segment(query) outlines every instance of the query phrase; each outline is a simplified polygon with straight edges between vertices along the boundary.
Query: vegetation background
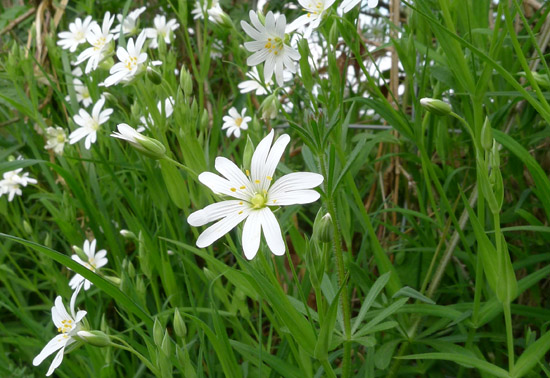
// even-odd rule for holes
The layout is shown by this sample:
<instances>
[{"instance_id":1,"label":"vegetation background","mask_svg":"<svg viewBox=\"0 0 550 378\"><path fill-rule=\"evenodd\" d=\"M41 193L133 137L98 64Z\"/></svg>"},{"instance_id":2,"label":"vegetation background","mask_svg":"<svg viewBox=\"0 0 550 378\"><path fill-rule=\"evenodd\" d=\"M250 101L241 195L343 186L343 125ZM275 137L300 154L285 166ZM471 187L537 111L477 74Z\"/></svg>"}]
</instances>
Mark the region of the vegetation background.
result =
<instances>
[{"instance_id":1,"label":"vegetation background","mask_svg":"<svg viewBox=\"0 0 550 378\"><path fill-rule=\"evenodd\" d=\"M111 346L99 348L87 344L67 355L55 373L62 377L169 376L201 377L468 376L531 377L550 376L550 289L550 180L550 122L548 51L550 40L550 2L531 0L382 0L377 8L357 7L340 18L334 8L308 44L300 43L300 71L279 96L281 104L277 118L263 121L259 107L266 97L240 93L237 85L246 78L248 53L241 45L249 39L239 26L257 2L219 0L234 25L220 26L206 20L192 20L192 1L0 1L0 174L23 166L37 181L11 202L0 199L0 376L12 377L41 376L47 369L30 363L54 333L49 311L56 294L69 301L71 268L95 283L91 290L81 294L78 307L86 310L89 325L123 341L134 353ZM214 157L223 155L242 165L247 136L256 146L271 127L292 137L279 172L308 171L325 175L321 201L310 205L281 208L277 213L288 248L286 257L274 257L263 244L256 260L244 260L237 230L205 250L194 247L199 230L188 225L186 216L212 202L212 194L191 174L166 161L153 161L108 135L121 121L134 125L149 112L157 126L151 135L167 146L171 157L196 172L213 171ZM94 100L107 91L114 113L91 150L68 145L62 158L44 149L44 129L51 125L73 130L72 117L79 109L71 82L70 55L56 46L57 34L78 16L101 20L105 12L124 13L144 4L148 8L140 18L140 27L151 26L155 14L164 12L181 24L171 45L148 51L150 58L161 60L162 85L154 85L146 75L127 87L98 88L107 71L99 70L85 78ZM72 247L94 236L110 258L104 274L118 278L115 284L71 262ZM245 107L254 118L247 134L239 139L226 138L220 125L230 106ZM332 244L324 243L313 231L317 212L333 215ZM303 13L297 1L269 1L262 10L284 13L290 21ZM439 116L419 105L423 97L442 99L451 105L453 113ZM156 109L156 102L171 95L177 100L173 117L166 119ZM192 88L184 88L174 70L192 76ZM132 230L134 237L121 237L120 229Z\"/></svg>"}]
</instances>

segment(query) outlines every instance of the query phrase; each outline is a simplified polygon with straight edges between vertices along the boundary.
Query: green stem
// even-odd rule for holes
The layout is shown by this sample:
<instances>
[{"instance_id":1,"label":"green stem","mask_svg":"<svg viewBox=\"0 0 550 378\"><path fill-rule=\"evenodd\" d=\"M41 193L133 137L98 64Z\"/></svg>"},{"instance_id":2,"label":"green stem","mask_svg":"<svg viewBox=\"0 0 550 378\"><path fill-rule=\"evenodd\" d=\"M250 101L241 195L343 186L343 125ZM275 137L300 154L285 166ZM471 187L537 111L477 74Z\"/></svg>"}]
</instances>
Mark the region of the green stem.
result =
<instances>
[{"instance_id":1,"label":"green stem","mask_svg":"<svg viewBox=\"0 0 550 378\"><path fill-rule=\"evenodd\" d=\"M344 343L344 352L342 368L342 377L349 377L351 373L351 316L348 289L347 283L345 281L345 270L342 246L342 240L334 204L331 191L332 190L325 185L325 193L327 194L326 203L328 211L333 220L334 230L334 248L336 256L339 283L343 286L341 295L342 301L342 308L344 319L345 336L346 340ZM319 154L319 159L323 176L327 179L328 175L325 159L322 150Z\"/></svg>"},{"instance_id":2,"label":"green stem","mask_svg":"<svg viewBox=\"0 0 550 378\"><path fill-rule=\"evenodd\" d=\"M153 366L149 360L144 356L136 350L124 340L121 338L114 336L110 336L111 339L118 341L123 344L119 344L111 342L109 345L120 349L125 350L134 354L144 363L151 372L157 376L161 375L160 374L159 370Z\"/></svg>"},{"instance_id":3,"label":"green stem","mask_svg":"<svg viewBox=\"0 0 550 378\"><path fill-rule=\"evenodd\" d=\"M505 318L506 327L507 341L508 352L509 362L509 371L512 371L514 367L514 359L515 359L514 355L513 332L511 314L510 304L511 303L507 302L503 304L503 310Z\"/></svg>"},{"instance_id":4,"label":"green stem","mask_svg":"<svg viewBox=\"0 0 550 378\"><path fill-rule=\"evenodd\" d=\"M165 160L173 164L189 173L194 177L192 178L197 178L198 176L198 174L193 170L185 165L180 163L173 159L167 156L165 156L164 159Z\"/></svg>"}]
</instances>

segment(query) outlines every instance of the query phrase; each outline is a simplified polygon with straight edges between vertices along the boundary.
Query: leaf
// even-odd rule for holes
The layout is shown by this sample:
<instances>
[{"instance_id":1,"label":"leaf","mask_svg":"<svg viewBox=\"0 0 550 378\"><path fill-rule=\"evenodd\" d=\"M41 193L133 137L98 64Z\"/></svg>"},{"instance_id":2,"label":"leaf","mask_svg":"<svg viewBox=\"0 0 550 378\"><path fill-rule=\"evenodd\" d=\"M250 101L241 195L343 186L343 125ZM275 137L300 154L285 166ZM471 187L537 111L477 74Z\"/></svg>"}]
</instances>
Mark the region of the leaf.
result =
<instances>
[{"instance_id":1,"label":"leaf","mask_svg":"<svg viewBox=\"0 0 550 378\"><path fill-rule=\"evenodd\" d=\"M331 304L323 321L320 326L320 330L314 352L314 357L320 360L328 360L328 351L331 344L331 339L334 332L334 328L338 307L340 295L342 290L344 286L342 285L332 300Z\"/></svg>"},{"instance_id":2,"label":"leaf","mask_svg":"<svg viewBox=\"0 0 550 378\"><path fill-rule=\"evenodd\" d=\"M373 285L369 291L367 295L355 320L351 330L351 334L353 335L361 324L371 306L376 298L387 284L390 278L391 272L387 272L378 278Z\"/></svg>"},{"instance_id":3,"label":"leaf","mask_svg":"<svg viewBox=\"0 0 550 378\"><path fill-rule=\"evenodd\" d=\"M512 377L519 378L530 372L533 367L538 363L550 349L550 330L545 335L540 338L528 347L522 354L518 359L514 367L511 372Z\"/></svg>"},{"instance_id":4,"label":"leaf","mask_svg":"<svg viewBox=\"0 0 550 378\"><path fill-rule=\"evenodd\" d=\"M435 305L436 303L431 299L427 297L421 293L411 287L405 286L392 296L393 299L404 296L416 299L429 304Z\"/></svg>"},{"instance_id":5,"label":"leaf","mask_svg":"<svg viewBox=\"0 0 550 378\"><path fill-rule=\"evenodd\" d=\"M124 293L117 287L102 277L76 262L67 256L49 248L30 241L6 234L0 233L0 236L31 248L45 255L79 274L91 282L97 287L107 294L112 297L116 304L127 311L132 313L138 317L149 327L153 327L153 320L139 305L134 302Z\"/></svg>"},{"instance_id":6,"label":"leaf","mask_svg":"<svg viewBox=\"0 0 550 378\"><path fill-rule=\"evenodd\" d=\"M356 337L362 336L367 334L379 323L387 318L394 313L404 305L408 300L408 298L401 298L383 310L375 317L355 334L353 335Z\"/></svg>"},{"instance_id":7,"label":"leaf","mask_svg":"<svg viewBox=\"0 0 550 378\"><path fill-rule=\"evenodd\" d=\"M466 367L474 367L480 370L494 375L498 377L509 378L510 376L507 371L497 366L483 360L455 353L426 353L424 354L418 354L401 357L396 357L400 359L415 360L421 359L434 360L442 360L451 361Z\"/></svg>"},{"instance_id":8,"label":"leaf","mask_svg":"<svg viewBox=\"0 0 550 378\"><path fill-rule=\"evenodd\" d=\"M0 174L29 166L34 165L34 164L44 162L43 160L25 159L27 160L15 160L7 162L4 162L0 163Z\"/></svg>"},{"instance_id":9,"label":"leaf","mask_svg":"<svg viewBox=\"0 0 550 378\"><path fill-rule=\"evenodd\" d=\"M267 364L272 369L278 373L283 377L296 378L303 378L303 374L299 369L285 361L273 355L266 351L261 351L257 348L251 346L235 340L230 340L231 346L241 354L244 360L250 361L258 366L261 361ZM260 360L259 353L262 353Z\"/></svg>"}]
</instances>

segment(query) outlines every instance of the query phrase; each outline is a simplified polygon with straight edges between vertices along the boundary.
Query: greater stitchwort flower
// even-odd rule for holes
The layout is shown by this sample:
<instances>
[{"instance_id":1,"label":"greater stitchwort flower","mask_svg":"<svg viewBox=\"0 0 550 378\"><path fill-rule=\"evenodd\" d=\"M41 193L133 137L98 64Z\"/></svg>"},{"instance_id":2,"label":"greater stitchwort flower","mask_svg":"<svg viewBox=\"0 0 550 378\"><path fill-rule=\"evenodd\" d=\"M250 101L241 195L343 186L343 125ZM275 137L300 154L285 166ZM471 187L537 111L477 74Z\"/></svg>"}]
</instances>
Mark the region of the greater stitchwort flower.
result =
<instances>
[{"instance_id":1,"label":"greater stitchwort flower","mask_svg":"<svg viewBox=\"0 0 550 378\"><path fill-rule=\"evenodd\" d=\"M252 80L246 80L238 84L238 89L239 87L241 93L255 92L256 95L264 95L268 93L272 84L271 80L265 82L265 88L261 83L258 71L254 65L250 71L245 74Z\"/></svg>"},{"instance_id":2,"label":"greater stitchwort flower","mask_svg":"<svg viewBox=\"0 0 550 378\"><path fill-rule=\"evenodd\" d=\"M74 292L70 301L70 308L71 314L68 313L63 303L61 296L57 296L55 300L55 306L51 308L53 322L57 328L59 334L50 340L38 355L33 360L33 365L38 366L49 356L58 350L45 376L50 376L53 372L62 362L64 355L65 348L69 345L77 341L74 337L81 328L80 322L86 314L86 311L79 311L75 313L75 302L82 285L79 285Z\"/></svg>"},{"instance_id":3,"label":"greater stitchwort flower","mask_svg":"<svg viewBox=\"0 0 550 378\"><path fill-rule=\"evenodd\" d=\"M143 64L147 59L147 53L143 52L142 51L143 46L146 39L146 34L143 30L138 37L135 44L132 38L129 39L126 48L119 46L117 50L117 56L120 61L111 67L110 72L111 76L105 79L104 84L106 87L122 82L128 82L133 79L136 75L143 70Z\"/></svg>"},{"instance_id":4,"label":"greater stitchwort flower","mask_svg":"<svg viewBox=\"0 0 550 378\"><path fill-rule=\"evenodd\" d=\"M91 46L85 50L78 56L77 61L73 64L77 65L87 60L88 60L86 65L85 72L87 74L96 69L101 61L107 57L107 55L111 53L110 48L113 35L109 32L114 19L114 14L111 18L110 12L106 12L104 18L101 29L97 23L91 25L86 34L86 39Z\"/></svg>"},{"instance_id":5,"label":"greater stitchwort flower","mask_svg":"<svg viewBox=\"0 0 550 378\"><path fill-rule=\"evenodd\" d=\"M297 72L293 60L298 60L300 56L299 52L285 43L285 39L286 19L284 15L280 15L276 20L274 15L271 11L266 14L265 21L265 26L261 23L256 12L250 11L249 15L253 26L244 21L241 21L241 26L246 33L256 41L245 42L244 46L251 52L255 52L247 60L248 66L255 66L265 61L264 70L264 77L266 81L270 80L274 71L277 83L282 87L284 83L284 78L283 74L284 68L293 73Z\"/></svg>"},{"instance_id":6,"label":"greater stitchwort flower","mask_svg":"<svg viewBox=\"0 0 550 378\"><path fill-rule=\"evenodd\" d=\"M120 24L115 27L111 31L114 35L115 40L119 38L121 30L124 35L130 35L137 34L138 29L137 26L137 22L139 17L146 9L146 7L141 7L130 12L124 18L122 14L119 14L116 16L119 23Z\"/></svg>"},{"instance_id":7,"label":"greater stitchwort flower","mask_svg":"<svg viewBox=\"0 0 550 378\"><path fill-rule=\"evenodd\" d=\"M166 44L170 44L174 36L173 30L174 32L179 26L175 19L169 20L167 23L165 15L156 15L154 19L154 28L146 28L145 31L147 37L153 39L149 45L150 48L158 48L158 38L163 39Z\"/></svg>"},{"instance_id":8,"label":"greater stitchwort flower","mask_svg":"<svg viewBox=\"0 0 550 378\"><path fill-rule=\"evenodd\" d=\"M86 36L91 26L97 22L93 21L91 16L87 16L83 22L80 18L76 18L74 22L68 25L70 31L60 32L58 35L59 39L56 44L60 46L64 49L69 49L70 52L75 52L78 46L86 41Z\"/></svg>"},{"instance_id":9,"label":"greater stitchwort flower","mask_svg":"<svg viewBox=\"0 0 550 378\"><path fill-rule=\"evenodd\" d=\"M241 130L248 130L248 124L252 119L251 117L245 116L247 108L243 108L240 115L234 106L228 111L229 115L224 116L223 119L224 123L221 130L227 129L227 137L229 137L233 134L238 138L241 134Z\"/></svg>"},{"instance_id":10,"label":"greater stitchwort flower","mask_svg":"<svg viewBox=\"0 0 550 378\"><path fill-rule=\"evenodd\" d=\"M47 142L44 149L52 149L56 155L63 155L64 146L67 141L66 133L64 129L60 127L50 127L46 128Z\"/></svg>"},{"instance_id":11,"label":"greater stitchwort flower","mask_svg":"<svg viewBox=\"0 0 550 378\"><path fill-rule=\"evenodd\" d=\"M287 28L288 33L308 24L310 25L306 30L304 34L306 38L311 34L312 30L318 27L326 10L330 8L335 1L336 0L297 0L300 4L307 13L301 16L291 23Z\"/></svg>"},{"instance_id":12,"label":"greater stitchwort flower","mask_svg":"<svg viewBox=\"0 0 550 378\"><path fill-rule=\"evenodd\" d=\"M146 129L151 125L154 125L153 116L149 113L147 117L143 116L140 117L141 126L138 127L137 131L142 132ZM173 113L174 99L171 95L170 97L166 98L164 102L164 112L167 120ZM157 108L159 113L162 114L162 101L157 102Z\"/></svg>"},{"instance_id":13,"label":"greater stitchwort flower","mask_svg":"<svg viewBox=\"0 0 550 378\"><path fill-rule=\"evenodd\" d=\"M87 258L87 261L85 261L76 254L74 254L70 257L79 264L84 266L95 273L99 272L99 269L107 264L108 260L106 257L107 253L105 249L95 252L96 244L96 238L91 243L87 239L84 243L83 247L83 251ZM84 290L87 290L91 287L92 283L79 274L77 274L70 280L69 285L73 290L83 283L84 283Z\"/></svg>"},{"instance_id":14,"label":"greater stitchwort flower","mask_svg":"<svg viewBox=\"0 0 550 378\"><path fill-rule=\"evenodd\" d=\"M123 123L117 126L118 130L110 135L113 137L124 140L131 144L135 148L147 156L154 159L161 159L165 157L166 149L162 143L155 139L142 135L139 131L134 129L127 124Z\"/></svg>"},{"instance_id":15,"label":"greater stitchwort flower","mask_svg":"<svg viewBox=\"0 0 550 378\"><path fill-rule=\"evenodd\" d=\"M93 107L91 116L86 110L80 109L79 113L73 117L74 122L81 127L69 134L70 144L74 144L85 137L85 148L90 149L92 143L95 143L97 136L97 131L101 125L109 120L109 116L113 113L113 109L110 108L103 110L102 109L106 99L102 97Z\"/></svg>"},{"instance_id":16,"label":"greater stitchwort flower","mask_svg":"<svg viewBox=\"0 0 550 378\"><path fill-rule=\"evenodd\" d=\"M84 107L88 107L92 102L92 99L88 88L82 81L77 78L73 78L73 85L76 93L76 97L77 101L81 103ZM68 94L65 98L66 101L70 101L70 97Z\"/></svg>"},{"instance_id":17,"label":"greater stitchwort flower","mask_svg":"<svg viewBox=\"0 0 550 378\"><path fill-rule=\"evenodd\" d=\"M347 13L348 12L352 9L358 4L362 2L362 0L344 0L341 4L339 8L341 9L343 13ZM368 0L367 2L367 6L371 8L377 7L379 0Z\"/></svg>"},{"instance_id":18,"label":"greater stitchwort flower","mask_svg":"<svg viewBox=\"0 0 550 378\"><path fill-rule=\"evenodd\" d=\"M221 20L215 16L223 12L220 6L218 0L196 0L194 9L190 12L193 14L193 19L197 20L198 19L203 19L205 14L209 16L208 19L215 23L219 23Z\"/></svg>"},{"instance_id":19,"label":"greater stitchwort flower","mask_svg":"<svg viewBox=\"0 0 550 378\"><path fill-rule=\"evenodd\" d=\"M259 247L262 230L269 248L276 255L283 255L286 250L280 227L271 209L280 206L311 203L320 197L319 193L311 189L323 183L323 176L315 173L299 172L285 175L274 182L275 169L290 139L286 133L280 136L271 147L275 133L271 131L258 145L252 157L251 168L244 173L229 159L222 157L216 157L215 168L223 177L210 172L204 172L199 175L199 181L211 189L214 193L235 198L231 200L226 200L208 206L191 214L188 218L189 224L196 227L215 221L217 222L203 231L195 243L200 249L209 246L246 219L243 229L242 242L244 253L247 259L254 259Z\"/></svg>"},{"instance_id":20,"label":"greater stitchwort flower","mask_svg":"<svg viewBox=\"0 0 550 378\"><path fill-rule=\"evenodd\" d=\"M22 192L21 187L25 187L29 184L36 184L37 180L33 178L28 177L29 173L21 173L23 168L18 168L18 169L11 171L6 172L3 174L3 178L0 182L0 197L7 193L8 197L8 201L12 201L15 195L21 196Z\"/></svg>"}]
</instances>

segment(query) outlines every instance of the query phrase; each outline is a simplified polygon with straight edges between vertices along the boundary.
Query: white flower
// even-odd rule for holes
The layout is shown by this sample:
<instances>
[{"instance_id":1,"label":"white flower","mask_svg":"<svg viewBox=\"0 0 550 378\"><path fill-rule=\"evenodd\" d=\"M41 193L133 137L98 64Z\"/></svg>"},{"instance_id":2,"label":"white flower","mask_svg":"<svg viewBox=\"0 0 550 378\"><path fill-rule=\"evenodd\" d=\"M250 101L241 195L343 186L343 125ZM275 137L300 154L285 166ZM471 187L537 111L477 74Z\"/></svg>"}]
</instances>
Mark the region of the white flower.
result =
<instances>
[{"instance_id":1,"label":"white flower","mask_svg":"<svg viewBox=\"0 0 550 378\"><path fill-rule=\"evenodd\" d=\"M352 9L358 4L362 2L362 0L345 0L340 4L340 8L344 14L348 12ZM377 6L379 1L377 0L368 0L367 5L369 8L373 8Z\"/></svg>"},{"instance_id":2,"label":"white flower","mask_svg":"<svg viewBox=\"0 0 550 378\"><path fill-rule=\"evenodd\" d=\"M119 24L111 31L114 35L115 40L119 38L121 30L124 35L131 34L136 34L138 29L137 24L138 17L146 10L146 7L141 7L127 14L124 19L122 14L118 14L117 17Z\"/></svg>"},{"instance_id":3,"label":"white flower","mask_svg":"<svg viewBox=\"0 0 550 378\"><path fill-rule=\"evenodd\" d=\"M175 18L167 22L166 21L166 17L163 15L156 15L154 19L154 28L146 28L145 31L147 37L153 39L149 45L150 48L158 48L158 38L163 38L166 44L170 44L174 35L173 31L180 27Z\"/></svg>"},{"instance_id":4,"label":"white flower","mask_svg":"<svg viewBox=\"0 0 550 378\"><path fill-rule=\"evenodd\" d=\"M82 43L86 42L86 35L91 25L95 24L96 22L92 20L92 16L87 16L83 22L80 18L76 18L74 22L69 25L69 31L61 32L57 35L60 39L56 43L64 49L69 49L70 52L75 52L78 46Z\"/></svg>"},{"instance_id":5,"label":"white flower","mask_svg":"<svg viewBox=\"0 0 550 378\"><path fill-rule=\"evenodd\" d=\"M77 66L77 67L74 68L71 72L71 74L75 77L80 77L84 74L83 73L81 68Z\"/></svg>"},{"instance_id":6,"label":"white flower","mask_svg":"<svg viewBox=\"0 0 550 378\"><path fill-rule=\"evenodd\" d=\"M105 98L102 97L93 107L91 116L86 110L80 109L79 113L73 117L74 122L81 127L69 134L70 144L73 144L86 137L85 144L85 148L90 149L92 143L95 143L97 136L97 131L101 125L109 120L109 116L113 113L113 109L108 108L102 111L102 108L105 102Z\"/></svg>"},{"instance_id":7,"label":"white flower","mask_svg":"<svg viewBox=\"0 0 550 378\"><path fill-rule=\"evenodd\" d=\"M76 94L76 98L78 102L81 102L84 107L88 107L92 102L92 99L88 88L85 84L84 85L80 79L74 78L73 80L73 84ZM66 101L70 101L70 97L68 94L65 98Z\"/></svg>"},{"instance_id":8,"label":"white flower","mask_svg":"<svg viewBox=\"0 0 550 378\"><path fill-rule=\"evenodd\" d=\"M123 123L117 125L118 131L111 134L111 136L120 139L128 141L132 145L137 148L141 148L141 145L139 144L139 140L145 140L145 137L141 133L127 124Z\"/></svg>"},{"instance_id":9,"label":"white flower","mask_svg":"<svg viewBox=\"0 0 550 378\"><path fill-rule=\"evenodd\" d=\"M284 15L280 15L276 21L272 11L268 12L265 18L265 26L261 24L255 11L250 11L249 15L253 26L242 20L241 25L244 31L256 41L250 42L245 42L245 46L249 51L254 52L247 60L248 66L255 66L265 61L264 70L264 77L267 82L270 79L275 71L276 80L280 87L284 85L284 78L283 73L285 68L295 74L296 68L292 60L296 60L300 58L300 54L293 48L284 43L285 37L286 19Z\"/></svg>"},{"instance_id":10,"label":"white flower","mask_svg":"<svg viewBox=\"0 0 550 378\"><path fill-rule=\"evenodd\" d=\"M91 243L87 240L84 242L83 249L84 252L88 258L87 261L83 261L76 253L71 256L73 260L95 273L102 267L106 265L108 261L106 257L107 252L104 248L96 253L95 251L96 245L96 238ZM91 287L92 283L79 274L77 274L70 280L69 285L73 290L83 283L84 283L84 290L88 290Z\"/></svg>"},{"instance_id":11,"label":"white flower","mask_svg":"<svg viewBox=\"0 0 550 378\"><path fill-rule=\"evenodd\" d=\"M112 137L118 138L126 141L143 154L154 159L163 159L166 155L166 149L162 143L155 139L140 134L139 130L136 130L127 124L124 123L117 125L118 131L111 134Z\"/></svg>"},{"instance_id":12,"label":"white flower","mask_svg":"<svg viewBox=\"0 0 550 378\"><path fill-rule=\"evenodd\" d=\"M219 15L223 12L219 4L219 0L196 0L194 9L190 12L194 15L193 19L197 20L198 19L203 19L205 14L208 14L208 19L215 23L220 23ZM212 15L211 16L210 11L213 11Z\"/></svg>"},{"instance_id":13,"label":"white flower","mask_svg":"<svg viewBox=\"0 0 550 378\"><path fill-rule=\"evenodd\" d=\"M65 347L77 341L74 337L81 328L80 322L86 314L86 311L79 311L75 313L75 301L81 287L81 284L74 292L70 301L70 308L71 314L68 313L63 303L61 296L57 296L55 300L55 306L51 308L53 322L60 333L50 340L42 350L33 360L33 365L38 366L49 356L58 350L45 376L50 376L53 372L61 363L63 359Z\"/></svg>"},{"instance_id":14,"label":"white flower","mask_svg":"<svg viewBox=\"0 0 550 378\"><path fill-rule=\"evenodd\" d=\"M149 113L147 117L143 116L140 117L141 126L137 130L138 132L142 132L147 129L149 125L155 125L151 114ZM174 98L171 96L166 98L164 103L165 118L169 118L173 113ZM162 114L162 101L157 102L157 108L160 114Z\"/></svg>"},{"instance_id":15,"label":"white flower","mask_svg":"<svg viewBox=\"0 0 550 378\"><path fill-rule=\"evenodd\" d=\"M47 142L44 149L53 149L54 153L58 155L62 155L65 143L67 142L67 138L66 133L64 129L60 127L48 127L46 130L47 138Z\"/></svg>"},{"instance_id":16,"label":"white flower","mask_svg":"<svg viewBox=\"0 0 550 378\"><path fill-rule=\"evenodd\" d=\"M252 157L250 171L243 172L229 159L222 157L216 157L215 169L225 177L209 172L204 172L199 175L199 180L215 193L235 198L212 204L191 214L187 219L190 225L197 227L220 220L202 232L195 244L200 248L206 248L246 219L243 229L242 244L246 258L251 259L256 255L260 242L262 229L268 246L275 255L284 255L285 246L280 227L270 207L312 203L320 197L319 193L312 189L322 183L324 177L318 174L302 172L284 175L272 184L276 167L290 139L287 134L281 135L271 147L274 136L273 129L258 145Z\"/></svg>"},{"instance_id":17,"label":"white flower","mask_svg":"<svg viewBox=\"0 0 550 378\"><path fill-rule=\"evenodd\" d=\"M252 119L251 117L245 116L247 108L242 108L241 114L238 113L235 107L232 107L229 111L229 115L223 116L224 123L221 130L227 129L227 137L229 137L234 133L235 137L239 138L242 130L248 130L248 124Z\"/></svg>"},{"instance_id":18,"label":"white flower","mask_svg":"<svg viewBox=\"0 0 550 378\"><path fill-rule=\"evenodd\" d=\"M6 172L3 174L3 178L0 182L0 197L5 194L8 194L8 201L12 201L15 195L21 196L22 192L21 187L25 187L29 184L36 184L37 180L33 178L28 177L29 173L25 173L21 174L23 168L20 168L15 170Z\"/></svg>"},{"instance_id":19,"label":"white flower","mask_svg":"<svg viewBox=\"0 0 550 378\"><path fill-rule=\"evenodd\" d=\"M101 29L97 23L91 25L86 35L86 39L91 46L85 50L78 56L77 61L73 64L77 65L87 60L88 60L85 69L85 73L87 74L98 67L99 63L108 55L109 51L110 43L114 36L109 32L114 19L114 14L111 18L110 12L106 12L104 18Z\"/></svg>"},{"instance_id":20,"label":"white flower","mask_svg":"<svg viewBox=\"0 0 550 378\"><path fill-rule=\"evenodd\" d=\"M307 13L301 16L291 23L287 28L287 32L293 31L309 23L309 26L304 33L304 37L308 38L312 31L314 29L318 27L326 10L330 8L335 1L336 0L297 0L300 4Z\"/></svg>"},{"instance_id":21,"label":"white flower","mask_svg":"<svg viewBox=\"0 0 550 378\"><path fill-rule=\"evenodd\" d=\"M146 34L143 30L138 37L135 44L132 38L128 40L126 48L119 46L117 50L117 56L120 61L111 67L110 72L111 76L107 77L104 82L106 87L123 82L128 82L135 77L137 73L142 72L143 64L147 59L147 53L141 52L146 38Z\"/></svg>"},{"instance_id":22,"label":"white flower","mask_svg":"<svg viewBox=\"0 0 550 378\"><path fill-rule=\"evenodd\" d=\"M265 88L261 83L261 82L257 68L254 66L250 71L245 74L252 80L247 80L242 82L237 85L239 89L242 94L254 91L256 95L264 95L270 92L270 88L272 84L272 80L266 81Z\"/></svg>"}]
</instances>

